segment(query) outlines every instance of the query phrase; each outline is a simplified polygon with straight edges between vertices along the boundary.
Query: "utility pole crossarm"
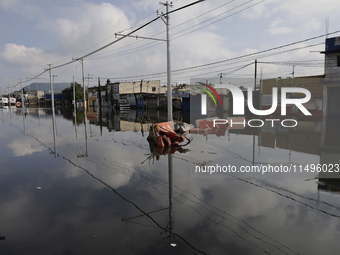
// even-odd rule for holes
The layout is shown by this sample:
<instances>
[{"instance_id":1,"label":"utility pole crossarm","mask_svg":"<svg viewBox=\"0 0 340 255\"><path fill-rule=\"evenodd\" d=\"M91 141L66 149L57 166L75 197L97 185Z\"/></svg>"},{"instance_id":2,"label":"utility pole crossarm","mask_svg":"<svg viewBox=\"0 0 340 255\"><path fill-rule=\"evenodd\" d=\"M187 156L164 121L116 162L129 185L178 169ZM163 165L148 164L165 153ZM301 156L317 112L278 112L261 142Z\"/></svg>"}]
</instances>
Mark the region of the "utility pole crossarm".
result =
<instances>
[{"instance_id":1,"label":"utility pole crossarm","mask_svg":"<svg viewBox=\"0 0 340 255\"><path fill-rule=\"evenodd\" d=\"M167 41L164 39L153 38L147 37L138 36L126 35L118 33L115 33L116 38L118 36L130 37L138 39L138 38L143 39L147 39L159 41Z\"/></svg>"}]
</instances>

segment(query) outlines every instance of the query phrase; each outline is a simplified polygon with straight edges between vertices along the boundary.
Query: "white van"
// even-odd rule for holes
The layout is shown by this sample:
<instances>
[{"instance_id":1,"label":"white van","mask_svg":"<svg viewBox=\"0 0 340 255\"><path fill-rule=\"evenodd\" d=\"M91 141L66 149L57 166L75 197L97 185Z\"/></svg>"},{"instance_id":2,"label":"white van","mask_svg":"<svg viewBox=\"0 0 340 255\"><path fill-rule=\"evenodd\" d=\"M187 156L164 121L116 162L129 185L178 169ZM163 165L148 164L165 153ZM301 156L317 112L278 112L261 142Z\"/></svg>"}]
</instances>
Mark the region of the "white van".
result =
<instances>
[{"instance_id":1,"label":"white van","mask_svg":"<svg viewBox=\"0 0 340 255\"><path fill-rule=\"evenodd\" d=\"M16 108L16 98L10 98L10 108Z\"/></svg>"},{"instance_id":2,"label":"white van","mask_svg":"<svg viewBox=\"0 0 340 255\"><path fill-rule=\"evenodd\" d=\"M1 101L2 108L8 109L8 98L4 98L6 97L2 98L2 103Z\"/></svg>"}]
</instances>

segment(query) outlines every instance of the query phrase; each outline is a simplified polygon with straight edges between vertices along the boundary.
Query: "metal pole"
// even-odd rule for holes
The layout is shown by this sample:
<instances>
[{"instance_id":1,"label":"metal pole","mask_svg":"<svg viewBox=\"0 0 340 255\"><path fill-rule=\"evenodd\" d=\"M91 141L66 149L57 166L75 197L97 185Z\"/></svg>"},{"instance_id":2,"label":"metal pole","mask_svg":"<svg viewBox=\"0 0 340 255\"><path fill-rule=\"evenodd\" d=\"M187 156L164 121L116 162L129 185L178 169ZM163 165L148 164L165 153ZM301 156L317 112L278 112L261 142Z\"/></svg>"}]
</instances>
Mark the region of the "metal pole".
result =
<instances>
[{"instance_id":1,"label":"metal pole","mask_svg":"<svg viewBox=\"0 0 340 255\"><path fill-rule=\"evenodd\" d=\"M89 85L89 81L90 77L89 79L90 75L89 73L88 75L88 79L87 92L88 92ZM88 96L87 101L87 106L89 106L89 100L88 102L89 98Z\"/></svg>"},{"instance_id":2,"label":"metal pole","mask_svg":"<svg viewBox=\"0 0 340 255\"><path fill-rule=\"evenodd\" d=\"M84 74L84 70L83 59L81 59L82 67L82 76L83 90L83 94L84 108L84 112L86 112L86 103L85 88Z\"/></svg>"},{"instance_id":3,"label":"metal pole","mask_svg":"<svg viewBox=\"0 0 340 255\"><path fill-rule=\"evenodd\" d=\"M167 83L168 99L167 103L168 115L168 121L172 121L173 120L172 105L172 95L171 76L171 63L170 44L170 18L168 13L169 11L169 6L173 7L172 6L172 5L168 3L168 1L165 2L167 3L160 3L161 5L165 5L166 7L166 11L167 15L165 16L166 20L167 40Z\"/></svg>"},{"instance_id":4,"label":"metal pole","mask_svg":"<svg viewBox=\"0 0 340 255\"><path fill-rule=\"evenodd\" d=\"M75 91L75 86L74 75L73 78L73 96L74 106L74 110L76 110L76 106Z\"/></svg>"},{"instance_id":5,"label":"metal pole","mask_svg":"<svg viewBox=\"0 0 340 255\"><path fill-rule=\"evenodd\" d=\"M23 88L22 83L20 78L21 90L21 96L22 110L24 108L24 104L23 95Z\"/></svg>"},{"instance_id":6,"label":"metal pole","mask_svg":"<svg viewBox=\"0 0 340 255\"><path fill-rule=\"evenodd\" d=\"M173 120L172 105L172 95L171 76L171 63L170 44L170 19L169 14L167 14L166 18L167 20L167 80L168 98L168 121L172 121ZM166 12L168 13L169 11L169 4L167 0L166 5Z\"/></svg>"},{"instance_id":7,"label":"metal pole","mask_svg":"<svg viewBox=\"0 0 340 255\"><path fill-rule=\"evenodd\" d=\"M54 99L54 87L52 81L52 73L51 64L49 64L50 78L51 97L52 111L52 122L53 130L54 144L54 148L55 158L57 154L56 149L56 140L55 142L56 136L56 129L55 116Z\"/></svg>"},{"instance_id":8,"label":"metal pole","mask_svg":"<svg viewBox=\"0 0 340 255\"><path fill-rule=\"evenodd\" d=\"M74 108L74 116L75 126L76 140L77 138L77 116L76 118L77 112L76 105L75 90L75 86L74 75L73 77L73 92Z\"/></svg>"},{"instance_id":9,"label":"metal pole","mask_svg":"<svg viewBox=\"0 0 340 255\"><path fill-rule=\"evenodd\" d=\"M38 109L39 107L39 102L38 89L38 84L36 84L37 90L37 97Z\"/></svg>"},{"instance_id":10,"label":"metal pole","mask_svg":"<svg viewBox=\"0 0 340 255\"><path fill-rule=\"evenodd\" d=\"M254 91L256 91L256 87L257 73L257 60L255 60L255 74L254 87Z\"/></svg>"}]
</instances>

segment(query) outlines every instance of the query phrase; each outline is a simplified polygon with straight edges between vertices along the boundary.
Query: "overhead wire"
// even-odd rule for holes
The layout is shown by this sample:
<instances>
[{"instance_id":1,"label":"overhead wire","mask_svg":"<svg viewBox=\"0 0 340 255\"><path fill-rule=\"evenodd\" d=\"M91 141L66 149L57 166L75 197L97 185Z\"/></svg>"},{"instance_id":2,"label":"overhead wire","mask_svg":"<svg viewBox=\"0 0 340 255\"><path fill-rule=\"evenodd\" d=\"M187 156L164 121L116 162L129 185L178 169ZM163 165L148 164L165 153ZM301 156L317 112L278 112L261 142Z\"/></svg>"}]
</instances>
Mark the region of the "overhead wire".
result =
<instances>
[{"instance_id":1,"label":"overhead wire","mask_svg":"<svg viewBox=\"0 0 340 255\"><path fill-rule=\"evenodd\" d=\"M205 64L196 66L193 66L181 69L182 70L190 70L194 69L226 62L234 59L238 59L246 57L254 56L254 55L279 49L285 47L291 46L300 43L306 42L310 40L313 40L324 36L326 35L320 35L314 37L302 40L296 42L283 45L272 48L254 53L252 53L240 56L236 58L228 59L210 63ZM143 25L132 31L127 35L117 39L102 47L84 55L81 57L72 60L66 63L59 65L51 67L35 77L36 78L40 76L50 69L54 69L62 67L70 64L81 59L83 59L93 55L97 53L128 36L150 24L159 18L160 17L156 17L156 18ZM198 1L190 4L177 9L165 14L163 14L163 16L179 10L194 4L203 1L201 0ZM238 14L240 12L264 1L265 0L263 0L251 6L246 7L246 8L239 11L238 10ZM325 34L328 35L334 34L340 32L340 30L335 31L330 33ZM17 84L12 86L12 87L17 86L20 82ZM221 20L221 19L214 22L215 23ZM188 33L190 33L198 30L195 30ZM210 25L214 23L212 23L207 24ZM23 82L26 82L30 80L27 80ZM180 35L182 36L186 35L185 33L184 35ZM223 19L226 18L225 16Z\"/></svg>"},{"instance_id":2,"label":"overhead wire","mask_svg":"<svg viewBox=\"0 0 340 255\"><path fill-rule=\"evenodd\" d=\"M214 11L222 7L235 1L236 0L232 0L219 6L213 9L193 18L179 24L171 27L172 30L187 23L205 15ZM135 44L141 43L143 41L139 41L131 44L126 45L119 48L108 51L98 54L95 56L92 57L95 58L101 55L104 55L108 53L109 52L117 51L117 50L128 47ZM162 31L150 36L150 37L154 37L161 34L165 33L165 30ZM157 44L158 45L162 43L152 42L154 43L148 43L151 45L157 46L154 44ZM143 47L145 46L141 46L139 48ZM128 52L128 51L129 50L125 51ZM120 31L119 33L121 33Z\"/></svg>"},{"instance_id":3,"label":"overhead wire","mask_svg":"<svg viewBox=\"0 0 340 255\"><path fill-rule=\"evenodd\" d=\"M154 12L151 13L144 17L140 19L127 28L124 29L119 32L120 33L124 32L125 31L133 29L135 26L136 25L150 16L154 14ZM99 45L104 42L115 36L116 35L112 35L103 40L81 51L76 54L77 55L86 51L98 45ZM67 58L64 58L64 59L57 62L54 64L61 62L65 62L63 61ZM159 10L162 8L157 9Z\"/></svg>"},{"instance_id":4,"label":"overhead wire","mask_svg":"<svg viewBox=\"0 0 340 255\"><path fill-rule=\"evenodd\" d=\"M98 55L94 56L91 60L101 60L115 57L119 57L144 50L163 44L159 42L150 42L152 43L147 43L147 45L142 45L133 49L128 50L121 52L109 55L106 54L106 55L102 57L98 57ZM247 7L239 11L213 22L182 35L173 38L170 40L174 40L183 36L191 33L206 27L210 25L218 22L222 20L233 16L252 7L261 3L266 0L262 0L262 1ZM204 21L201 22L191 27L182 30L173 34L172 36L176 35L200 25L216 18L236 9L254 0L250 0L237 6L224 12ZM173 29L188 22L189 21L186 21L172 28ZM162 33L164 33L164 31L151 36L153 37ZM196 18L208 13L212 11L212 10L207 12L202 15L196 17ZM232 2L233 1L226 3L228 4ZM120 49L123 48L122 46ZM223 6L226 4L222 5ZM217 8L213 9L214 10ZM101 53L104 54L106 53Z\"/></svg>"},{"instance_id":5,"label":"overhead wire","mask_svg":"<svg viewBox=\"0 0 340 255\"><path fill-rule=\"evenodd\" d=\"M214 68L219 67L216 65L224 65L228 64L228 65L232 64L245 62L250 60L249 56L250 57L253 57L255 55L271 51L271 49L268 49L268 50L256 52L241 56L228 59L221 61L214 62L207 64L200 65L192 67L177 69L171 72L174 76L178 73L185 72L186 74L188 70L191 71L194 69L204 68L203 70L211 69ZM118 80L125 79L135 79L161 76L166 75L166 72L160 72L151 74L143 75L125 76L121 77L112 77L109 79L114 79ZM282 51L278 52L276 52L264 55L261 55L261 58L272 56L279 54L281 54L293 51L307 48L312 47L323 44L325 43L318 43L316 44L308 45ZM275 48L284 48L279 46Z\"/></svg>"}]
</instances>

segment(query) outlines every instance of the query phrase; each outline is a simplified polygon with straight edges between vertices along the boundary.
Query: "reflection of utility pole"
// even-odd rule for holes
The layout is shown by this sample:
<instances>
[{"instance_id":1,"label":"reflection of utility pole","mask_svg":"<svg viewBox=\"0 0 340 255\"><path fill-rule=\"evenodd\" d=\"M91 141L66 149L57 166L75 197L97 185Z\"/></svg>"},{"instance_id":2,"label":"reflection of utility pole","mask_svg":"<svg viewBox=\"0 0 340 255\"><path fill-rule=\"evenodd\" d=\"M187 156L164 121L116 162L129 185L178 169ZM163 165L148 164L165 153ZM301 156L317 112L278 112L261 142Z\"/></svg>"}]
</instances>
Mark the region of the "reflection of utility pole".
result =
<instances>
[{"instance_id":1,"label":"reflection of utility pole","mask_svg":"<svg viewBox=\"0 0 340 255\"><path fill-rule=\"evenodd\" d=\"M77 158L88 157L88 145L87 130L87 123L86 114L84 118L85 134L85 154L77 155Z\"/></svg>"},{"instance_id":2,"label":"reflection of utility pole","mask_svg":"<svg viewBox=\"0 0 340 255\"><path fill-rule=\"evenodd\" d=\"M88 155L88 144L87 129L87 120L86 113L84 117L85 125L85 137L86 151L86 158Z\"/></svg>"},{"instance_id":3,"label":"reflection of utility pole","mask_svg":"<svg viewBox=\"0 0 340 255\"><path fill-rule=\"evenodd\" d=\"M255 135L253 135L253 159L252 164L254 167L255 161Z\"/></svg>"},{"instance_id":4,"label":"reflection of utility pole","mask_svg":"<svg viewBox=\"0 0 340 255\"><path fill-rule=\"evenodd\" d=\"M26 120L25 109L26 108L22 107L23 117L24 131L24 135L26 135Z\"/></svg>"},{"instance_id":5,"label":"reflection of utility pole","mask_svg":"<svg viewBox=\"0 0 340 255\"><path fill-rule=\"evenodd\" d=\"M55 114L53 110L52 114L53 130L54 147L54 149L55 158L57 157L56 144L56 128L55 123L56 125Z\"/></svg>"},{"instance_id":6,"label":"reflection of utility pole","mask_svg":"<svg viewBox=\"0 0 340 255\"><path fill-rule=\"evenodd\" d=\"M169 238L172 239L173 237L172 231L173 227L173 215L172 211L173 201L172 197L173 189L172 190L173 182L173 154L168 154L168 164L169 186Z\"/></svg>"}]
</instances>

